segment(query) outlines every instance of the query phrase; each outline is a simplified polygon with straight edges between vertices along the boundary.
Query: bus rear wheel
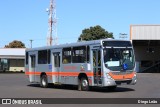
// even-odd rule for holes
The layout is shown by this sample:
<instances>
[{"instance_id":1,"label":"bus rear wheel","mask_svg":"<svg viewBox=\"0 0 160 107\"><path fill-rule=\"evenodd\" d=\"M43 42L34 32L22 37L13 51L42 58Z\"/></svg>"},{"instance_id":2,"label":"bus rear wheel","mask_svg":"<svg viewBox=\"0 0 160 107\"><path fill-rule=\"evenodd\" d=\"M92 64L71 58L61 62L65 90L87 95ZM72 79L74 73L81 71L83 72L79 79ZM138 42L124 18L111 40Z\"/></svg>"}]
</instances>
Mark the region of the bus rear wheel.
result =
<instances>
[{"instance_id":1,"label":"bus rear wheel","mask_svg":"<svg viewBox=\"0 0 160 107\"><path fill-rule=\"evenodd\" d=\"M42 74L40 83L41 87L46 88L48 87L48 84L47 75L43 75Z\"/></svg>"},{"instance_id":2,"label":"bus rear wheel","mask_svg":"<svg viewBox=\"0 0 160 107\"><path fill-rule=\"evenodd\" d=\"M81 81L81 90L84 91L88 91L89 89L89 83L87 79L88 78L82 78Z\"/></svg>"}]
</instances>

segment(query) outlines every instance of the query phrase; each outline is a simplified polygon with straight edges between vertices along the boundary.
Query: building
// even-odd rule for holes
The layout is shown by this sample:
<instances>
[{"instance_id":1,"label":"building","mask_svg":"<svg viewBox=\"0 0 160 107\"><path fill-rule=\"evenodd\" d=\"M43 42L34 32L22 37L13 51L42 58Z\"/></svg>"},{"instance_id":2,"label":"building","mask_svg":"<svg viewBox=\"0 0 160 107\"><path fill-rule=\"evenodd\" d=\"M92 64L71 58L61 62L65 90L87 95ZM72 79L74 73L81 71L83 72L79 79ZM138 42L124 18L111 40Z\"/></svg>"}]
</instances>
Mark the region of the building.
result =
<instances>
[{"instance_id":1,"label":"building","mask_svg":"<svg viewBox=\"0 0 160 107\"><path fill-rule=\"evenodd\" d=\"M135 53L136 67L138 72L160 72L160 25L131 25L130 28L130 40L132 41Z\"/></svg>"},{"instance_id":2,"label":"building","mask_svg":"<svg viewBox=\"0 0 160 107\"><path fill-rule=\"evenodd\" d=\"M0 72L5 71L12 71L14 72L19 71L23 72L24 71L24 67L25 53L25 48L4 48L0 49Z\"/></svg>"}]
</instances>

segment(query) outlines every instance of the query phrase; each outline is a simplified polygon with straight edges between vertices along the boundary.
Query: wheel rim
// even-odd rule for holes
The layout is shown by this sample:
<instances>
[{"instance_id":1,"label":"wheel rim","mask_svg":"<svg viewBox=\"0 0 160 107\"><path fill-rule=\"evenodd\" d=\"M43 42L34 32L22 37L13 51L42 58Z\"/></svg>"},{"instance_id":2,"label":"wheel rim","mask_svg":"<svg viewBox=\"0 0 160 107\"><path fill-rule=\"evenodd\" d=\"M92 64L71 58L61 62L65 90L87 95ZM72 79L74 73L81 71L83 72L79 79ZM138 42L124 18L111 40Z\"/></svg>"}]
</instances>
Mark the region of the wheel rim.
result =
<instances>
[{"instance_id":1,"label":"wheel rim","mask_svg":"<svg viewBox=\"0 0 160 107\"><path fill-rule=\"evenodd\" d=\"M87 80L83 80L82 82L82 86L85 87L89 86L88 85L88 81Z\"/></svg>"},{"instance_id":2,"label":"wheel rim","mask_svg":"<svg viewBox=\"0 0 160 107\"><path fill-rule=\"evenodd\" d=\"M42 85L45 86L46 86L46 82L44 78L42 80Z\"/></svg>"}]
</instances>

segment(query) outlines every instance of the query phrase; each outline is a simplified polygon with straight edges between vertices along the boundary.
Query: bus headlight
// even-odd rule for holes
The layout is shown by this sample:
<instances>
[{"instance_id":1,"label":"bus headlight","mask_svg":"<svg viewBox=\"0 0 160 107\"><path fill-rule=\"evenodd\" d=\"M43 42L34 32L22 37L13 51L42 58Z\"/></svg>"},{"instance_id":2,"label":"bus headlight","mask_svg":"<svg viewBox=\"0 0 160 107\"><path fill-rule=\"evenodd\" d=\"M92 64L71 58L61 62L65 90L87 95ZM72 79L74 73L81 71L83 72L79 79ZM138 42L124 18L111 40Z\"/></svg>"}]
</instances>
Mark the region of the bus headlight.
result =
<instances>
[{"instance_id":1,"label":"bus headlight","mask_svg":"<svg viewBox=\"0 0 160 107\"><path fill-rule=\"evenodd\" d=\"M137 83L137 76L135 72L133 79L132 78L133 84L133 85Z\"/></svg>"},{"instance_id":2,"label":"bus headlight","mask_svg":"<svg viewBox=\"0 0 160 107\"><path fill-rule=\"evenodd\" d=\"M112 79L112 78L107 72L107 77L108 79Z\"/></svg>"},{"instance_id":3,"label":"bus headlight","mask_svg":"<svg viewBox=\"0 0 160 107\"><path fill-rule=\"evenodd\" d=\"M137 77L136 73L135 72L133 79L136 79Z\"/></svg>"}]
</instances>

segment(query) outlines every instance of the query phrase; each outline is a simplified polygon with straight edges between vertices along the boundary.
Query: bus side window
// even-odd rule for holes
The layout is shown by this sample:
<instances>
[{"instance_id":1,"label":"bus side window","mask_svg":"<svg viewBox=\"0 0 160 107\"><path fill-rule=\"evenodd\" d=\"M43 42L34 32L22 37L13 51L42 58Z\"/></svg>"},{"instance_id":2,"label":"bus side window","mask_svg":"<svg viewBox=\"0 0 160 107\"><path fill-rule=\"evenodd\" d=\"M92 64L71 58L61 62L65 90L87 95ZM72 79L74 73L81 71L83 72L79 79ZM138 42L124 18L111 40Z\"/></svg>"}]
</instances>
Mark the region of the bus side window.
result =
<instances>
[{"instance_id":1,"label":"bus side window","mask_svg":"<svg viewBox=\"0 0 160 107\"><path fill-rule=\"evenodd\" d=\"M63 55L62 60L63 65L64 64L71 63L71 48L64 48L63 50L63 54L62 57Z\"/></svg>"},{"instance_id":2,"label":"bus side window","mask_svg":"<svg viewBox=\"0 0 160 107\"><path fill-rule=\"evenodd\" d=\"M50 64L50 57L51 53L50 50L41 50L39 51L38 52L38 64Z\"/></svg>"},{"instance_id":3,"label":"bus side window","mask_svg":"<svg viewBox=\"0 0 160 107\"><path fill-rule=\"evenodd\" d=\"M49 49L47 52L47 63L50 64L51 56L51 51Z\"/></svg>"},{"instance_id":4,"label":"bus side window","mask_svg":"<svg viewBox=\"0 0 160 107\"><path fill-rule=\"evenodd\" d=\"M75 63L85 63L86 61L86 46L81 46L77 47L73 47L72 54L72 62Z\"/></svg>"}]
</instances>

